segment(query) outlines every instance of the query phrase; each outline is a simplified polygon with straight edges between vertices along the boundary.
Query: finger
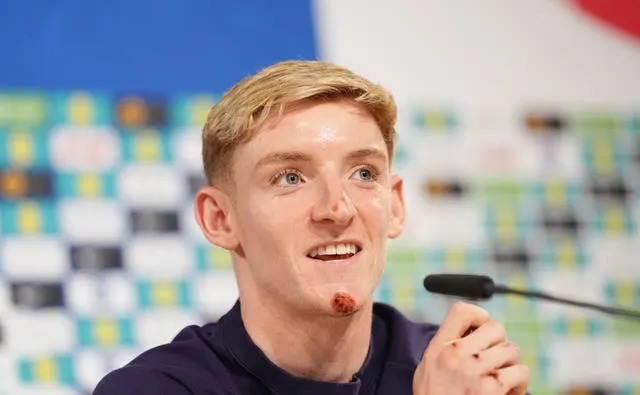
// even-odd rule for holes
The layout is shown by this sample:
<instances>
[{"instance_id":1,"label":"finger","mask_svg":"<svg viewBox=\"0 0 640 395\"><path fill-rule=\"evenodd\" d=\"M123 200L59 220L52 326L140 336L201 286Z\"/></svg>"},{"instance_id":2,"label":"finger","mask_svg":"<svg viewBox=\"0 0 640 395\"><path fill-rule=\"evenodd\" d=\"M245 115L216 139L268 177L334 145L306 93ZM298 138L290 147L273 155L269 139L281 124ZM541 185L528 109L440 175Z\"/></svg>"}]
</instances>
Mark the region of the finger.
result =
<instances>
[{"instance_id":1,"label":"finger","mask_svg":"<svg viewBox=\"0 0 640 395\"><path fill-rule=\"evenodd\" d=\"M518 348L514 343L505 342L480 352L472 354L471 358L465 362L469 367L468 369L476 375L482 375L490 371L512 366L517 364L520 356L520 352Z\"/></svg>"},{"instance_id":2,"label":"finger","mask_svg":"<svg viewBox=\"0 0 640 395\"><path fill-rule=\"evenodd\" d=\"M520 364L492 371L486 376L493 378L503 389L508 391L507 395L521 395L526 394L527 389L530 378L530 372L527 366Z\"/></svg>"},{"instance_id":3,"label":"finger","mask_svg":"<svg viewBox=\"0 0 640 395\"><path fill-rule=\"evenodd\" d=\"M469 355L474 354L498 344L506 342L506 330L501 324L495 321L489 321L479 327L474 331L459 341L460 350L463 355Z\"/></svg>"},{"instance_id":4,"label":"finger","mask_svg":"<svg viewBox=\"0 0 640 395\"><path fill-rule=\"evenodd\" d=\"M463 336L470 328L479 327L490 320L489 315L485 310L477 306L468 303L460 302L456 302L452 307L445 317L439 329L433 339L432 343L444 345L446 343L459 338Z\"/></svg>"}]
</instances>

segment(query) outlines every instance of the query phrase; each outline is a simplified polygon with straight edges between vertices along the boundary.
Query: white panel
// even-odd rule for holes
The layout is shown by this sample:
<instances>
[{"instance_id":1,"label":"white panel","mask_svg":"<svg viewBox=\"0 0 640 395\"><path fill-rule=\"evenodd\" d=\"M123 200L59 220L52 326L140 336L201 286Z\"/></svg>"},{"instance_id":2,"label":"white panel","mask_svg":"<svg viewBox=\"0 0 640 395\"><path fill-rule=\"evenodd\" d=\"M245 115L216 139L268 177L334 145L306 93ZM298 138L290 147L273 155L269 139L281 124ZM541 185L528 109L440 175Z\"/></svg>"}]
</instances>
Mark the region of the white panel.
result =
<instances>
[{"instance_id":1,"label":"white panel","mask_svg":"<svg viewBox=\"0 0 640 395\"><path fill-rule=\"evenodd\" d=\"M195 280L195 302L198 310L210 318L218 318L227 312L235 303L239 295L236 279L233 270L227 271L218 271L200 276Z\"/></svg>"},{"instance_id":2,"label":"white panel","mask_svg":"<svg viewBox=\"0 0 640 395\"><path fill-rule=\"evenodd\" d=\"M552 169L557 174L565 177L570 180L580 179L583 175L583 166L580 149L580 142L578 138L575 134L565 134L557 136L548 143L545 149L549 152L545 161L545 153L539 153L538 158L542 158L541 163L547 162L546 167L548 173Z\"/></svg>"},{"instance_id":3,"label":"white panel","mask_svg":"<svg viewBox=\"0 0 640 395\"><path fill-rule=\"evenodd\" d=\"M209 243L204 236L195 218L194 209L193 203L192 203L183 207L180 218L181 224L180 229L184 229L186 234L195 244L204 243Z\"/></svg>"},{"instance_id":4,"label":"white panel","mask_svg":"<svg viewBox=\"0 0 640 395\"><path fill-rule=\"evenodd\" d=\"M191 271L193 259L193 252L191 246L186 243L182 237L176 237L167 236L163 237L138 237L133 239L124 249L125 266L136 275L144 277L160 279L169 279L179 276L183 276Z\"/></svg>"},{"instance_id":5,"label":"white panel","mask_svg":"<svg viewBox=\"0 0 640 395\"><path fill-rule=\"evenodd\" d=\"M120 141L115 130L110 127L78 127L64 126L53 130L50 139L50 149L52 165L59 170L70 171L85 171L102 172L112 170L120 160Z\"/></svg>"},{"instance_id":6,"label":"white panel","mask_svg":"<svg viewBox=\"0 0 640 395\"><path fill-rule=\"evenodd\" d=\"M478 204L467 200L455 201L439 201L435 199L429 201L420 195L416 194L411 197L417 200L407 201L407 205L413 208L407 212L405 227L405 234L401 240L409 242L423 243L427 242L431 245L443 244L448 245L479 245L483 240L484 235L483 222L483 210Z\"/></svg>"},{"instance_id":7,"label":"white panel","mask_svg":"<svg viewBox=\"0 0 640 395\"><path fill-rule=\"evenodd\" d=\"M137 306L137 297L135 289L132 283L133 278L120 274L110 276L105 279L104 288L106 293L105 298L105 302L109 309L115 314L119 314L128 313L134 311Z\"/></svg>"},{"instance_id":8,"label":"white panel","mask_svg":"<svg viewBox=\"0 0 640 395\"><path fill-rule=\"evenodd\" d=\"M136 342L144 348L149 348L170 342L184 327L194 324L200 324L200 319L194 315L184 311L169 309L171 310L159 310L142 313L136 317L135 328L134 332L136 337Z\"/></svg>"},{"instance_id":9,"label":"white panel","mask_svg":"<svg viewBox=\"0 0 640 395\"><path fill-rule=\"evenodd\" d=\"M17 379L18 375L15 367L17 365L14 360L14 356L3 352L0 355L0 393L11 394L10 390L17 387Z\"/></svg>"},{"instance_id":10,"label":"white panel","mask_svg":"<svg viewBox=\"0 0 640 395\"><path fill-rule=\"evenodd\" d=\"M637 381L640 364L640 347L636 344L622 344L613 340L596 340L591 339L582 341L560 340L553 342L553 347L548 347L551 358L551 365L549 371L554 384L561 386L578 385L589 386L608 385L615 386L626 382L630 383Z\"/></svg>"},{"instance_id":11,"label":"white panel","mask_svg":"<svg viewBox=\"0 0 640 395\"><path fill-rule=\"evenodd\" d=\"M75 373L77 381L82 387L91 390L93 390L102 377L108 372L104 354L96 351L84 350L77 353L74 361Z\"/></svg>"},{"instance_id":12,"label":"white panel","mask_svg":"<svg viewBox=\"0 0 640 395\"><path fill-rule=\"evenodd\" d=\"M132 349L121 349L115 350L114 354L110 358L107 371L115 370L116 369L122 367L130 362L144 351L146 351L146 347L139 347Z\"/></svg>"},{"instance_id":13,"label":"white panel","mask_svg":"<svg viewBox=\"0 0 640 395\"><path fill-rule=\"evenodd\" d=\"M75 346L76 342L76 329L72 321L72 317L66 312L62 311L40 311L38 314L18 312L9 315L4 322L6 326L5 331L7 346L8 349L15 354L26 354L23 356L39 356L43 354L47 354L67 352Z\"/></svg>"},{"instance_id":14,"label":"white panel","mask_svg":"<svg viewBox=\"0 0 640 395\"><path fill-rule=\"evenodd\" d=\"M6 238L0 246L1 250L1 260L3 264L4 275L13 280L36 279L56 280L63 276L67 271L69 266L66 251L66 246L57 239L49 238Z\"/></svg>"},{"instance_id":15,"label":"white panel","mask_svg":"<svg viewBox=\"0 0 640 395\"><path fill-rule=\"evenodd\" d=\"M110 275L97 277L92 275L75 274L68 282L66 287L67 295L67 304L69 308L79 314L85 314L90 315L99 312L105 314L112 314L117 315L130 312L135 308L136 302L136 295L130 279L122 275Z\"/></svg>"},{"instance_id":16,"label":"white panel","mask_svg":"<svg viewBox=\"0 0 640 395\"><path fill-rule=\"evenodd\" d=\"M66 283L66 303L69 309L80 314L87 314L93 311L97 311L97 308L100 304L100 299L99 294L102 292L99 290L100 286L94 276L76 274Z\"/></svg>"},{"instance_id":17,"label":"white panel","mask_svg":"<svg viewBox=\"0 0 640 395\"><path fill-rule=\"evenodd\" d=\"M588 244L590 264L589 265L590 269L603 276L619 279L640 278L640 265L638 259L640 255L640 243L637 237L622 237L604 238L603 237L590 239Z\"/></svg>"},{"instance_id":18,"label":"white panel","mask_svg":"<svg viewBox=\"0 0 640 395\"><path fill-rule=\"evenodd\" d=\"M410 139L411 143L407 145L410 157L407 171L399 174L408 180L412 177L407 173L412 170L417 174L424 173L432 177L445 177L451 175L463 176L467 174L469 170L468 159L464 154L462 149L466 141L461 134L417 136Z\"/></svg>"},{"instance_id":19,"label":"white panel","mask_svg":"<svg viewBox=\"0 0 640 395\"><path fill-rule=\"evenodd\" d=\"M6 283L4 278L0 278L0 317L3 317L12 307L10 292L8 283ZM3 347L0 343L0 349Z\"/></svg>"},{"instance_id":20,"label":"white panel","mask_svg":"<svg viewBox=\"0 0 640 395\"><path fill-rule=\"evenodd\" d=\"M189 130L174 134L174 141L173 145L176 151L176 161L187 169L195 171L201 172L203 168L202 159L202 151L201 132L198 130L193 131Z\"/></svg>"},{"instance_id":21,"label":"white panel","mask_svg":"<svg viewBox=\"0 0 640 395\"><path fill-rule=\"evenodd\" d=\"M540 290L556 296L593 303L602 304L607 304L603 297L606 278L592 271L565 271L549 270L540 272L538 277ZM552 317L564 315L592 316L598 318L602 318L601 313L587 309L554 303L543 303L539 304L539 310L542 316Z\"/></svg>"},{"instance_id":22,"label":"white panel","mask_svg":"<svg viewBox=\"0 0 640 395\"><path fill-rule=\"evenodd\" d=\"M488 2L471 2L463 0L402 0L390 2L385 0L315 0L320 54L322 58L351 68L388 88L399 98L420 98L431 101L461 104L470 107L510 108L539 103L566 103L595 104L610 103L636 105L640 102L637 91L640 87L640 54L637 50L637 43L603 24L595 23L566 2L553 0L525 1L500 0Z\"/></svg>"},{"instance_id":23,"label":"white panel","mask_svg":"<svg viewBox=\"0 0 640 395\"><path fill-rule=\"evenodd\" d=\"M59 207L61 230L67 240L76 243L87 243L94 242L115 243L120 242L126 234L127 227L126 220L126 214L123 210L122 206L113 201L101 200L66 200L60 203Z\"/></svg>"},{"instance_id":24,"label":"white panel","mask_svg":"<svg viewBox=\"0 0 640 395\"><path fill-rule=\"evenodd\" d=\"M539 175L539 169L535 166L539 163L538 156L540 144L527 143L527 136L508 130L493 131L479 130L469 130L463 135L464 141L459 148L451 147L448 152L457 152L462 161L457 169L466 169L463 174L470 174L478 176L516 177L514 176L533 177Z\"/></svg>"},{"instance_id":25,"label":"white panel","mask_svg":"<svg viewBox=\"0 0 640 395\"><path fill-rule=\"evenodd\" d=\"M172 207L180 205L184 202L187 197L187 176L175 168L163 165L136 165L124 168L118 176L118 188L121 199L129 206L138 207L138 206L149 207Z\"/></svg>"}]
</instances>

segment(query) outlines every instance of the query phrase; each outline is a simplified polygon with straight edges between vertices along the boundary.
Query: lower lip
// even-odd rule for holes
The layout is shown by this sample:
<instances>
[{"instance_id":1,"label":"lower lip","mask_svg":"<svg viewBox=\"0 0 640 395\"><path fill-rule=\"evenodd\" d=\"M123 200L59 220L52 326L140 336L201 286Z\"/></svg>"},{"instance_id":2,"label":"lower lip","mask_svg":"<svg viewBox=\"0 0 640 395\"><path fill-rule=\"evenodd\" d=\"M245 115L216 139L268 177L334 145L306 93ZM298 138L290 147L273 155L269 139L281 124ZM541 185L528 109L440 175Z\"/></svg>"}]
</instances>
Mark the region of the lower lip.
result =
<instances>
[{"instance_id":1,"label":"lower lip","mask_svg":"<svg viewBox=\"0 0 640 395\"><path fill-rule=\"evenodd\" d=\"M331 260L326 260L328 261L306 257L318 264L322 265L333 266L345 266L350 265L355 263L360 255L361 251L358 251L357 253L345 259Z\"/></svg>"}]
</instances>

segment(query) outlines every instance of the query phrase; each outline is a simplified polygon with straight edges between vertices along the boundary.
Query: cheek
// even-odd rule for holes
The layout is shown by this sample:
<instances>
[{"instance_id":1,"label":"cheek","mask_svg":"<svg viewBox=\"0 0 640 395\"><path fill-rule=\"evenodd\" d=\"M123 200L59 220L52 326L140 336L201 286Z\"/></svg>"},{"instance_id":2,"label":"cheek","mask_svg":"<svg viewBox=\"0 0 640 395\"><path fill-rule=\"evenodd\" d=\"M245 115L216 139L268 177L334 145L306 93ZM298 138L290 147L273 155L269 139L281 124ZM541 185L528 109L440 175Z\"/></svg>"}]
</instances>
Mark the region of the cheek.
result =
<instances>
[{"instance_id":1,"label":"cheek","mask_svg":"<svg viewBox=\"0 0 640 395\"><path fill-rule=\"evenodd\" d=\"M256 198L249 201L243 210L240 210L239 214L242 218L242 227L244 231L245 240L250 240L254 243L261 245L263 249L279 250L281 245L291 244L292 238L299 233L298 227L303 223L300 211L301 205L287 200L280 197L266 196L263 198Z\"/></svg>"},{"instance_id":2,"label":"cheek","mask_svg":"<svg viewBox=\"0 0 640 395\"><path fill-rule=\"evenodd\" d=\"M386 229L391 217L391 209L390 200L388 194L380 193L360 193L357 195L357 202L356 206L362 217L365 222L374 229L385 235L387 230Z\"/></svg>"},{"instance_id":3,"label":"cheek","mask_svg":"<svg viewBox=\"0 0 640 395\"><path fill-rule=\"evenodd\" d=\"M262 199L256 199L252 202L247 211L247 215L253 218L250 220L262 228L270 230L280 230L291 229L292 226L297 226L303 217L305 204L309 202L310 197L294 196L295 194L284 196L268 196Z\"/></svg>"},{"instance_id":4,"label":"cheek","mask_svg":"<svg viewBox=\"0 0 640 395\"><path fill-rule=\"evenodd\" d=\"M258 199L251 199L239 202L235 210L238 220L237 227L241 235L240 240L247 254L251 254L254 245L260 245L259 241L272 234L274 226L268 219L268 209L263 206ZM268 245L268 243L263 244Z\"/></svg>"}]
</instances>

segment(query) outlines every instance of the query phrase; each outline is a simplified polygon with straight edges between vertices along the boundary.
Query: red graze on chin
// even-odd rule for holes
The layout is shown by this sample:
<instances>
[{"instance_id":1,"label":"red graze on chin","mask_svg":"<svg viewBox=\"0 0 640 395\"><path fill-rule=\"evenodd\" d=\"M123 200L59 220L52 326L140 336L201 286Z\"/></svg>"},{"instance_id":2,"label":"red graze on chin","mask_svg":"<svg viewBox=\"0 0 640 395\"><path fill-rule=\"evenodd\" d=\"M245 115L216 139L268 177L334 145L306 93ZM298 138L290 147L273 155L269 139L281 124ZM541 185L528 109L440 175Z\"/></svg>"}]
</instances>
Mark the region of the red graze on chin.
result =
<instances>
[{"instance_id":1,"label":"red graze on chin","mask_svg":"<svg viewBox=\"0 0 640 395\"><path fill-rule=\"evenodd\" d=\"M352 313L355 309L356 305L355 299L347 293L341 292L336 292L331 300L331 306L334 311L338 313L344 314L348 314Z\"/></svg>"}]
</instances>

